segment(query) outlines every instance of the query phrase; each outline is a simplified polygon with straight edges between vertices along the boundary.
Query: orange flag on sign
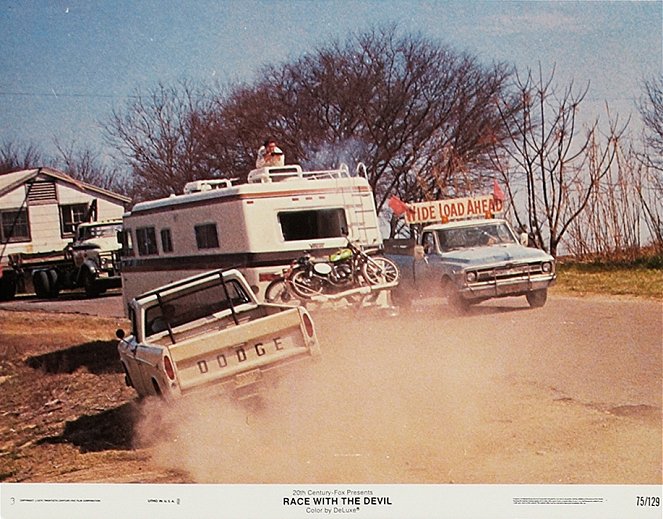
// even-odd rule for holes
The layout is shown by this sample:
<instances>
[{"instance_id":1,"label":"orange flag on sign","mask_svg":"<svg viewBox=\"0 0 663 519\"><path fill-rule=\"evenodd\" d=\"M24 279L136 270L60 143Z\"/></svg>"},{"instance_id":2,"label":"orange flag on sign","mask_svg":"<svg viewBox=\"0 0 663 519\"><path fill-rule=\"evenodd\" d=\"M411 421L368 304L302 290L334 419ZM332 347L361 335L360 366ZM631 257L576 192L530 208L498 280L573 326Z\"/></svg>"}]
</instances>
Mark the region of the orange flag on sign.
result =
<instances>
[{"instance_id":1,"label":"orange flag on sign","mask_svg":"<svg viewBox=\"0 0 663 519\"><path fill-rule=\"evenodd\" d=\"M400 216L408 211L408 207L406 203L405 203L395 196L391 196L388 202L389 206L396 216Z\"/></svg>"},{"instance_id":2,"label":"orange flag on sign","mask_svg":"<svg viewBox=\"0 0 663 519\"><path fill-rule=\"evenodd\" d=\"M498 184L496 179L494 179L493 188L493 198L502 202L504 202L505 198L504 192L502 190Z\"/></svg>"}]
</instances>

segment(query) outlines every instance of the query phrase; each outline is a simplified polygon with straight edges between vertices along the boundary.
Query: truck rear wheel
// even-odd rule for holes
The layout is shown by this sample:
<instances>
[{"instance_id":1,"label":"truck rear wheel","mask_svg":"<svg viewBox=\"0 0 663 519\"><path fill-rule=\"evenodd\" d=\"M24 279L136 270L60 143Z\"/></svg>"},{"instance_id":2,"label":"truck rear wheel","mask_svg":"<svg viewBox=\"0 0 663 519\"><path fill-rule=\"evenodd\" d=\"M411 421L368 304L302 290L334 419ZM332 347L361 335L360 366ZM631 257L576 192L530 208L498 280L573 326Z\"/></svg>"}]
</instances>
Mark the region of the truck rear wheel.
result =
<instances>
[{"instance_id":1,"label":"truck rear wheel","mask_svg":"<svg viewBox=\"0 0 663 519\"><path fill-rule=\"evenodd\" d=\"M0 279L0 301L7 301L11 300L15 297L17 289L17 281L15 277L7 275L3 275Z\"/></svg>"},{"instance_id":2,"label":"truck rear wheel","mask_svg":"<svg viewBox=\"0 0 663 519\"><path fill-rule=\"evenodd\" d=\"M47 297L52 298L57 298L60 291L60 287L58 281L58 272L54 269L49 269L47 272L49 282L48 293Z\"/></svg>"},{"instance_id":3,"label":"truck rear wheel","mask_svg":"<svg viewBox=\"0 0 663 519\"><path fill-rule=\"evenodd\" d=\"M32 277L33 285L35 293L39 298L48 298L50 293L50 280L47 271L43 270L38 270L32 273Z\"/></svg>"}]
</instances>

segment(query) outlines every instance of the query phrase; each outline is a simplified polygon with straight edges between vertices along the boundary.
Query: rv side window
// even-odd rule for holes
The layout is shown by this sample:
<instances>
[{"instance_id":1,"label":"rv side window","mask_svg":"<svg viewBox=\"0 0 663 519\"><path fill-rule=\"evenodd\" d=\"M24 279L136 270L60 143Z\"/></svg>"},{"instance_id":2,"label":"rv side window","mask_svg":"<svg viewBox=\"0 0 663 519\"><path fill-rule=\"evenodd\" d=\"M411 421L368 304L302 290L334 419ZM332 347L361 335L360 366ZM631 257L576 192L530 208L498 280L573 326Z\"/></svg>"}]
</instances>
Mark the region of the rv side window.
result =
<instances>
[{"instance_id":1,"label":"rv side window","mask_svg":"<svg viewBox=\"0 0 663 519\"><path fill-rule=\"evenodd\" d=\"M157 249L155 228L153 227L136 228L136 237L139 255L143 256L157 254Z\"/></svg>"},{"instance_id":2,"label":"rv side window","mask_svg":"<svg viewBox=\"0 0 663 519\"><path fill-rule=\"evenodd\" d=\"M133 256L134 254L133 246L132 233L131 229L124 229L118 232L118 237L121 244L122 245L121 252L123 256Z\"/></svg>"},{"instance_id":3,"label":"rv side window","mask_svg":"<svg viewBox=\"0 0 663 519\"><path fill-rule=\"evenodd\" d=\"M216 224L211 223L209 224L205 224L197 225L194 227L197 245L198 249L218 248L219 244Z\"/></svg>"},{"instance_id":4,"label":"rv side window","mask_svg":"<svg viewBox=\"0 0 663 519\"><path fill-rule=\"evenodd\" d=\"M172 235L170 229L162 229L160 232L161 237L162 249L164 253L173 252Z\"/></svg>"},{"instance_id":5,"label":"rv side window","mask_svg":"<svg viewBox=\"0 0 663 519\"><path fill-rule=\"evenodd\" d=\"M344 209L340 208L334 209L312 210L289 212L282 212L278 213L278 218L282 231L284 240L288 241L305 240L338 237L344 236L347 232L347 223Z\"/></svg>"}]
</instances>

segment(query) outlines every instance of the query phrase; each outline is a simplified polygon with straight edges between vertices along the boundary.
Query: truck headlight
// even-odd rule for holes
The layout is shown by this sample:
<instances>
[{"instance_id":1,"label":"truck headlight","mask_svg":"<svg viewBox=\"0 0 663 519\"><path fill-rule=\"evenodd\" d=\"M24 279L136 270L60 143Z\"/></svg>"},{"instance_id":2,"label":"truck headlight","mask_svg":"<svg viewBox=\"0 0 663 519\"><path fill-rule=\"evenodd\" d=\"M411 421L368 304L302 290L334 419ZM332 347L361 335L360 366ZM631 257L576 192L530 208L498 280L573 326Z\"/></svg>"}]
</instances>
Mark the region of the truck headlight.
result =
<instances>
[{"instance_id":1,"label":"truck headlight","mask_svg":"<svg viewBox=\"0 0 663 519\"><path fill-rule=\"evenodd\" d=\"M548 273L552 272L552 263L548 262L544 262L542 265L542 270L544 273Z\"/></svg>"},{"instance_id":2,"label":"truck headlight","mask_svg":"<svg viewBox=\"0 0 663 519\"><path fill-rule=\"evenodd\" d=\"M477 273L473 271L468 271L470 272L466 272L465 277L467 282L470 283L474 283L477 279Z\"/></svg>"}]
</instances>

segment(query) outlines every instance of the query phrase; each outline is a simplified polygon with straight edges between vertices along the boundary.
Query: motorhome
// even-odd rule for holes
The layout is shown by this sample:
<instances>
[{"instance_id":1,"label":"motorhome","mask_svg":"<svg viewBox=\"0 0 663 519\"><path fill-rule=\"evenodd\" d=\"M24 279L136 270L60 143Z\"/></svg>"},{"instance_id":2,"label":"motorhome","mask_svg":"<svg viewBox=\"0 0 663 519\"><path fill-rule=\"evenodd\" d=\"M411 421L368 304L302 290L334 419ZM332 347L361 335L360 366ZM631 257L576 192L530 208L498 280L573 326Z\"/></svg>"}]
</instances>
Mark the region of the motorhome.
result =
<instances>
[{"instance_id":1,"label":"motorhome","mask_svg":"<svg viewBox=\"0 0 663 519\"><path fill-rule=\"evenodd\" d=\"M348 238L365 247L382 247L382 239L372 191L362 165L352 174L346 165L331 170L305 171L298 165L257 168L249 173L247 183L235 185L230 179L203 180L187 183L182 194L136 204L123 218L124 232L122 280L125 305L139 294L160 286L206 270L236 268L243 274L259 298L263 298L265 286L294 258L307 250L315 255L328 254L345 245Z\"/></svg>"}]
</instances>

